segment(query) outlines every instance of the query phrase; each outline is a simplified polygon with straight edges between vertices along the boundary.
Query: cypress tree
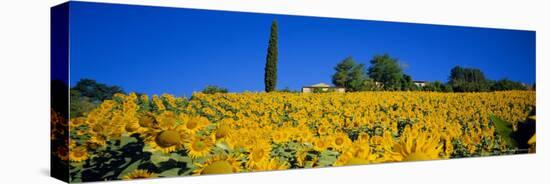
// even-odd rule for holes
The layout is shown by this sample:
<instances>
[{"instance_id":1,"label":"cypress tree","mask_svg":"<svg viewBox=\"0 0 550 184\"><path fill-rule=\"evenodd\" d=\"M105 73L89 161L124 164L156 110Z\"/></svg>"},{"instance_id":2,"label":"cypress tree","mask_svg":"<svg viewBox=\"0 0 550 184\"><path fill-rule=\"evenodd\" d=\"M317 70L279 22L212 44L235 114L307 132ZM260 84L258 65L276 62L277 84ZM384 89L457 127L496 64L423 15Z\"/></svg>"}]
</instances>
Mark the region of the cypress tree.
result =
<instances>
[{"instance_id":1,"label":"cypress tree","mask_svg":"<svg viewBox=\"0 0 550 184\"><path fill-rule=\"evenodd\" d=\"M267 52L264 81L265 85L265 91L268 92L274 91L276 89L277 77L277 73L278 51L277 45L278 37L278 33L277 22L274 20L272 23L268 49Z\"/></svg>"}]
</instances>

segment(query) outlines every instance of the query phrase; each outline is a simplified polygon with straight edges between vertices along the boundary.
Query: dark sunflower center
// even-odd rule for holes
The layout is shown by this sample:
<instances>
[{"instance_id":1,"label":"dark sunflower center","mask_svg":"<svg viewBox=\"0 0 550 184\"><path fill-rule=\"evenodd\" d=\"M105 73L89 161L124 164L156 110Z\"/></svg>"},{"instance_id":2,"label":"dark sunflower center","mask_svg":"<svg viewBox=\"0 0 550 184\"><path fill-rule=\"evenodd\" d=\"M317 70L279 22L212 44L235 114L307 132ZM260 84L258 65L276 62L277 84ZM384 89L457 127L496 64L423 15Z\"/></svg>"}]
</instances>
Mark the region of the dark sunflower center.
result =
<instances>
[{"instance_id":1,"label":"dark sunflower center","mask_svg":"<svg viewBox=\"0 0 550 184\"><path fill-rule=\"evenodd\" d=\"M226 137L227 133L226 130L220 130L215 133L217 134L215 134L217 139Z\"/></svg>"},{"instance_id":2,"label":"dark sunflower center","mask_svg":"<svg viewBox=\"0 0 550 184\"><path fill-rule=\"evenodd\" d=\"M193 128L197 127L198 124L197 123L195 120L190 120L186 125L187 128L190 129L195 129Z\"/></svg>"},{"instance_id":3,"label":"dark sunflower center","mask_svg":"<svg viewBox=\"0 0 550 184\"><path fill-rule=\"evenodd\" d=\"M193 144L193 148L196 150L203 150L205 147L205 143L202 141L198 141Z\"/></svg>"},{"instance_id":4,"label":"dark sunflower center","mask_svg":"<svg viewBox=\"0 0 550 184\"><path fill-rule=\"evenodd\" d=\"M259 150L255 150L254 158L252 158L256 161L258 161L262 159L265 152L264 149L257 149Z\"/></svg>"},{"instance_id":5,"label":"dark sunflower center","mask_svg":"<svg viewBox=\"0 0 550 184\"><path fill-rule=\"evenodd\" d=\"M343 144L344 140L341 138L336 138L335 142L338 146L339 145Z\"/></svg>"},{"instance_id":6,"label":"dark sunflower center","mask_svg":"<svg viewBox=\"0 0 550 184\"><path fill-rule=\"evenodd\" d=\"M150 127L153 123L153 119L149 117L144 117L139 121L139 125L142 127Z\"/></svg>"},{"instance_id":7,"label":"dark sunflower center","mask_svg":"<svg viewBox=\"0 0 550 184\"><path fill-rule=\"evenodd\" d=\"M82 151L75 151L74 155L78 157L82 157L84 154L84 152Z\"/></svg>"},{"instance_id":8,"label":"dark sunflower center","mask_svg":"<svg viewBox=\"0 0 550 184\"><path fill-rule=\"evenodd\" d=\"M232 167L230 163L226 161L218 161L214 162L205 167L201 173L202 174L219 174L228 173L232 173L233 171Z\"/></svg>"},{"instance_id":9,"label":"dark sunflower center","mask_svg":"<svg viewBox=\"0 0 550 184\"><path fill-rule=\"evenodd\" d=\"M160 133L156 138L156 142L159 146L163 147L167 147L175 145L179 143L180 141L180 136L178 132L172 130L168 130Z\"/></svg>"},{"instance_id":10,"label":"dark sunflower center","mask_svg":"<svg viewBox=\"0 0 550 184\"><path fill-rule=\"evenodd\" d=\"M102 131L103 129L104 128L100 125L96 125L95 127L94 125L93 131L98 133Z\"/></svg>"}]
</instances>

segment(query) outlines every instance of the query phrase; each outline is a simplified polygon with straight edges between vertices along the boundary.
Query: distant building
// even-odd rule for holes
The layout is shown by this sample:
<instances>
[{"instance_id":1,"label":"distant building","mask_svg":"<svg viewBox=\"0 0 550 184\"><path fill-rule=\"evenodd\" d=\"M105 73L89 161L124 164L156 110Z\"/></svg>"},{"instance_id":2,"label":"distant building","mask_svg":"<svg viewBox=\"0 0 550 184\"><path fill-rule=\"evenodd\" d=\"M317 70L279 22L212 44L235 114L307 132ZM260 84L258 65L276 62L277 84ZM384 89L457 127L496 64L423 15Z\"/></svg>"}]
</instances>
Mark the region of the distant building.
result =
<instances>
[{"instance_id":1,"label":"distant building","mask_svg":"<svg viewBox=\"0 0 550 184\"><path fill-rule=\"evenodd\" d=\"M423 87L427 85L429 83L426 81L413 81L414 84L418 87Z\"/></svg>"},{"instance_id":2,"label":"distant building","mask_svg":"<svg viewBox=\"0 0 550 184\"><path fill-rule=\"evenodd\" d=\"M375 82L376 87L382 89L384 86L384 84L380 82Z\"/></svg>"},{"instance_id":3,"label":"distant building","mask_svg":"<svg viewBox=\"0 0 550 184\"><path fill-rule=\"evenodd\" d=\"M302 92L304 93L323 92L341 92L341 93L345 92L345 88L339 87L330 86L330 85L324 83L321 83L317 84L309 86L305 86L302 88Z\"/></svg>"}]
</instances>

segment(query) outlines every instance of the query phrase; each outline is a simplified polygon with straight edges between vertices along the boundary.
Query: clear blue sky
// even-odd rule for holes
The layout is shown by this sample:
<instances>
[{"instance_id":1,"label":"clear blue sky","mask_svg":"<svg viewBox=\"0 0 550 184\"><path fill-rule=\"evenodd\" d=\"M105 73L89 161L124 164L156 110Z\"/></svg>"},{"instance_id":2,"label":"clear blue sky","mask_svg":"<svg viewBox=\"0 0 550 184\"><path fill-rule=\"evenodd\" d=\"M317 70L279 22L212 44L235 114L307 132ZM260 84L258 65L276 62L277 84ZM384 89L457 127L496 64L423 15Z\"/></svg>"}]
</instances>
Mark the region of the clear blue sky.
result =
<instances>
[{"instance_id":1,"label":"clear blue sky","mask_svg":"<svg viewBox=\"0 0 550 184\"><path fill-rule=\"evenodd\" d=\"M335 65L347 56L351 56L358 62L367 64L375 54L389 54L408 66L404 69L414 80L447 81L450 69L456 65L479 68L491 79L507 78L530 84L535 83L535 32L525 31L444 26L310 17L169 8L71 2L70 33L71 87L81 78L91 78L103 83L121 86L124 90L155 94L169 93L181 96L190 96L193 91L198 91L210 84L222 86L234 92L248 91L263 91L264 66L271 22L276 19L279 25L279 36L278 89L288 87L297 91L303 86L322 82L330 84Z\"/></svg>"}]
</instances>

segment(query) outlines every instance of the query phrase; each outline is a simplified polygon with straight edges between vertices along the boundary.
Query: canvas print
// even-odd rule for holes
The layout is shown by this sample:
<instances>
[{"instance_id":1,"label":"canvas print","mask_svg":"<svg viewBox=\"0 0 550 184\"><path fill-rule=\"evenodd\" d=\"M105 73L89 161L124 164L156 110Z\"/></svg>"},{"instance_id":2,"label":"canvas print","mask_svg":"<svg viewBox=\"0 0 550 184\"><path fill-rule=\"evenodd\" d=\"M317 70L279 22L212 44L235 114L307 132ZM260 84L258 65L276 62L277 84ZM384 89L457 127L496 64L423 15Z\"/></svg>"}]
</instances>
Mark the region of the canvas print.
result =
<instances>
[{"instance_id":1,"label":"canvas print","mask_svg":"<svg viewBox=\"0 0 550 184\"><path fill-rule=\"evenodd\" d=\"M80 2L71 1L52 8L51 109L51 146L52 176L67 182L80 182L220 174L404 162L536 153L536 136L535 31L420 24L303 16Z\"/></svg>"}]
</instances>

